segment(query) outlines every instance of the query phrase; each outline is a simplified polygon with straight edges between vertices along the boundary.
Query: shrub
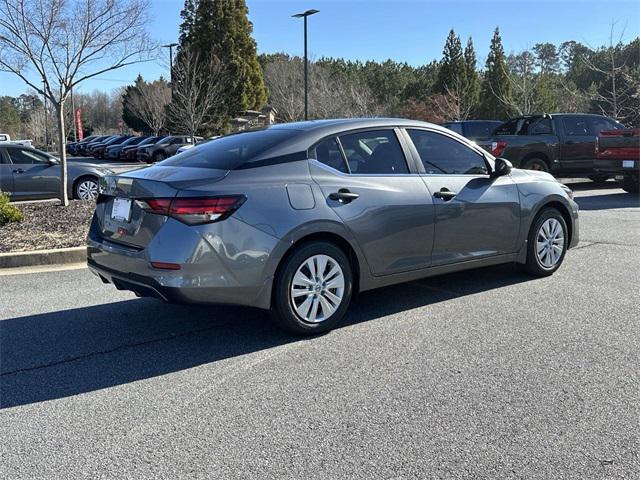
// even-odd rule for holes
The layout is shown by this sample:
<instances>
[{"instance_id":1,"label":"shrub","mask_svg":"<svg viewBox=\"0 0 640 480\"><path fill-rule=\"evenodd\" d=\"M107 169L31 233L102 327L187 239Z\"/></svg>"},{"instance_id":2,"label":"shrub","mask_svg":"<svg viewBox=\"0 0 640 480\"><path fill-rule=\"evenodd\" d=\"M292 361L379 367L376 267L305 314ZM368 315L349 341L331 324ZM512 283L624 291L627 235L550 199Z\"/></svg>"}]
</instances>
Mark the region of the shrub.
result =
<instances>
[{"instance_id":1,"label":"shrub","mask_svg":"<svg viewBox=\"0 0 640 480\"><path fill-rule=\"evenodd\" d=\"M13 205L9 204L9 194L0 191L0 226L4 225L11 222L18 222L22 221L24 217L22 212L18 208Z\"/></svg>"}]
</instances>

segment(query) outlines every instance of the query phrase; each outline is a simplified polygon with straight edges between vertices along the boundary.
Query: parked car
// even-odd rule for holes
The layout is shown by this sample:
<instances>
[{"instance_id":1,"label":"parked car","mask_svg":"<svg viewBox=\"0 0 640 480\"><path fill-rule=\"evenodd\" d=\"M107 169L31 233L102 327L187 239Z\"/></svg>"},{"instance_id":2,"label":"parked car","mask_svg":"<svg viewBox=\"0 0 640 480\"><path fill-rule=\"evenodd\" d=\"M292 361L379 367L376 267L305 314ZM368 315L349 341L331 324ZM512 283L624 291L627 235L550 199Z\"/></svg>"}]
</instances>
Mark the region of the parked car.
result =
<instances>
[{"instance_id":1,"label":"parked car","mask_svg":"<svg viewBox=\"0 0 640 480\"><path fill-rule=\"evenodd\" d=\"M121 151L119 157L120 160L129 161L137 161L137 153L138 149L147 146L157 143L167 136L154 136L152 137L148 137L144 140L138 144L133 146L125 146Z\"/></svg>"},{"instance_id":2,"label":"parked car","mask_svg":"<svg viewBox=\"0 0 640 480\"><path fill-rule=\"evenodd\" d=\"M98 137L91 141L86 143L79 144L76 149L77 151L77 155L82 156L91 156L91 149L96 145L104 142L110 139L116 137L112 135L104 135Z\"/></svg>"},{"instance_id":3,"label":"parked car","mask_svg":"<svg viewBox=\"0 0 640 480\"><path fill-rule=\"evenodd\" d=\"M0 133L0 143L8 143L26 146L31 147L32 145L32 140L27 140L25 139L21 140L17 140L11 139L10 135L8 134L4 134Z\"/></svg>"},{"instance_id":4,"label":"parked car","mask_svg":"<svg viewBox=\"0 0 640 480\"><path fill-rule=\"evenodd\" d=\"M120 143L112 145L106 147L104 151L104 158L112 160L118 160L122 149L128 146L137 146L144 140L149 137L143 136L133 136Z\"/></svg>"},{"instance_id":5,"label":"parked car","mask_svg":"<svg viewBox=\"0 0 640 480\"><path fill-rule=\"evenodd\" d=\"M118 135L106 141L96 145L91 148L91 153L95 158L100 159L106 158L105 153L106 149L112 146L120 145L127 140L133 136L130 135Z\"/></svg>"},{"instance_id":6,"label":"parked car","mask_svg":"<svg viewBox=\"0 0 640 480\"><path fill-rule=\"evenodd\" d=\"M596 173L594 167L596 138L601 130L624 130L624 126L614 120L600 115L590 114L542 114L514 118L506 122L495 130L491 139L477 143L496 156L501 156L511 161L514 166L526 169L550 172L557 176L574 177L591 177L595 180L602 180L602 176Z\"/></svg>"},{"instance_id":7,"label":"parked car","mask_svg":"<svg viewBox=\"0 0 640 480\"><path fill-rule=\"evenodd\" d=\"M607 176L612 175L619 181L621 187L626 191L630 193L639 193L640 187L640 129L629 129L625 130L620 130L600 131L596 145L596 151L595 170L600 173Z\"/></svg>"},{"instance_id":8,"label":"parked car","mask_svg":"<svg viewBox=\"0 0 640 480\"><path fill-rule=\"evenodd\" d=\"M98 135L92 135L80 140L75 142L71 142L66 144L66 148L67 154L72 155L77 155L79 146L90 142L98 138Z\"/></svg>"},{"instance_id":9,"label":"parked car","mask_svg":"<svg viewBox=\"0 0 640 480\"><path fill-rule=\"evenodd\" d=\"M186 145L193 144L195 139L196 142L202 140L202 137L180 136L167 136L157 143L152 145L148 145L137 150L137 159L142 162L153 163L163 160L174 155L181 146Z\"/></svg>"},{"instance_id":10,"label":"parked car","mask_svg":"<svg viewBox=\"0 0 640 480\"><path fill-rule=\"evenodd\" d=\"M300 334L318 333L335 327L347 310L353 293L428 276L515 261L533 275L552 275L562 263L567 249L578 243L578 208L569 189L546 173L512 169L509 161L492 156L465 138L445 128L423 122L400 119L343 119L285 124L229 135L144 169L105 178L88 236L88 267L104 281L126 290L172 302L241 304L272 310L273 318L285 328Z\"/></svg>"},{"instance_id":11,"label":"parked car","mask_svg":"<svg viewBox=\"0 0 640 480\"><path fill-rule=\"evenodd\" d=\"M462 121L448 122L443 124L443 126L473 141L486 139L491 137L495 129L502 125L505 122L494 120L466 120Z\"/></svg>"},{"instance_id":12,"label":"parked car","mask_svg":"<svg viewBox=\"0 0 640 480\"><path fill-rule=\"evenodd\" d=\"M9 193L12 201L57 198L60 191L60 166L58 158L33 148L10 144L0 144L0 190ZM112 171L96 165L67 161L68 179L68 197L86 200L96 199L98 193L99 178Z\"/></svg>"}]
</instances>

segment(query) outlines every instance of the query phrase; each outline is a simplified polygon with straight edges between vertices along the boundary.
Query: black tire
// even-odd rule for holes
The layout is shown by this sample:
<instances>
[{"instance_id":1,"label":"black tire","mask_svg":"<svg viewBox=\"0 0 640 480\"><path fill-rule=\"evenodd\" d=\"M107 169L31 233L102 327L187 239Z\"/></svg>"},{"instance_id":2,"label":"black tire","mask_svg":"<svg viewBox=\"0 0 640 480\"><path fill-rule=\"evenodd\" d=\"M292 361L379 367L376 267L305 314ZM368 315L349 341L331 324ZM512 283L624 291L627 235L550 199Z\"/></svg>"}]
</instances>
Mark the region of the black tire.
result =
<instances>
[{"instance_id":1,"label":"black tire","mask_svg":"<svg viewBox=\"0 0 640 480\"><path fill-rule=\"evenodd\" d=\"M153 156L153 163L155 163L166 159L167 157L164 152L161 151L156 153Z\"/></svg>"},{"instance_id":2,"label":"black tire","mask_svg":"<svg viewBox=\"0 0 640 480\"><path fill-rule=\"evenodd\" d=\"M561 213L554 208L544 208L537 216L532 224L528 235L527 250L527 258L526 262L522 267L524 271L531 275L543 277L551 275L562 265L568 246L569 239L567 225ZM550 268L543 265L540 260L536 252L538 236L540 230L543 224L548 220L553 218L558 221L562 229L563 237L563 249L559 260Z\"/></svg>"},{"instance_id":3,"label":"black tire","mask_svg":"<svg viewBox=\"0 0 640 480\"><path fill-rule=\"evenodd\" d=\"M602 175L593 175L588 177L589 179L595 183L599 184L603 184L607 182L607 180L611 178L610 176Z\"/></svg>"},{"instance_id":4,"label":"black tire","mask_svg":"<svg viewBox=\"0 0 640 480\"><path fill-rule=\"evenodd\" d=\"M353 289L353 271L349 259L342 249L332 243L324 241L313 241L299 246L284 258L279 268L274 280L271 313L271 317L275 324L286 331L298 335L310 335L319 334L333 329L342 319L349 307ZM326 255L335 260L342 270L344 278L344 288L342 300L335 312L326 319L317 323L309 323L297 314L292 303L290 292L294 275L300 266L308 259L316 255Z\"/></svg>"},{"instance_id":5,"label":"black tire","mask_svg":"<svg viewBox=\"0 0 640 480\"><path fill-rule=\"evenodd\" d=\"M628 193L637 194L640 192L640 176L635 177L630 175L624 177L620 182L620 187Z\"/></svg>"},{"instance_id":6,"label":"black tire","mask_svg":"<svg viewBox=\"0 0 640 480\"><path fill-rule=\"evenodd\" d=\"M530 158L523 162L521 169L531 170L542 171L548 173L550 170L548 165L543 159L539 158Z\"/></svg>"}]
</instances>

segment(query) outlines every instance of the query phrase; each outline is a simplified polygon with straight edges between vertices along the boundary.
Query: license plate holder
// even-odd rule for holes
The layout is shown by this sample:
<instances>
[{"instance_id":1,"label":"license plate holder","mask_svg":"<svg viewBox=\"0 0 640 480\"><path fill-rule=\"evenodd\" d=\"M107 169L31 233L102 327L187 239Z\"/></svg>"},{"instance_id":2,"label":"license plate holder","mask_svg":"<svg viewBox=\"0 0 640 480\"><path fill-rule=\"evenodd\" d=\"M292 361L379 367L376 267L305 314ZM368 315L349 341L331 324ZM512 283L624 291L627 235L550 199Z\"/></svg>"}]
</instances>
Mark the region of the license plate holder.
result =
<instances>
[{"instance_id":1,"label":"license plate holder","mask_svg":"<svg viewBox=\"0 0 640 480\"><path fill-rule=\"evenodd\" d=\"M623 160L622 163L623 168L634 168L634 160Z\"/></svg>"},{"instance_id":2,"label":"license plate holder","mask_svg":"<svg viewBox=\"0 0 640 480\"><path fill-rule=\"evenodd\" d=\"M130 199L116 197L113 202L111 213L111 218L115 220L124 221L129 222L131 214L131 205L132 203Z\"/></svg>"}]
</instances>

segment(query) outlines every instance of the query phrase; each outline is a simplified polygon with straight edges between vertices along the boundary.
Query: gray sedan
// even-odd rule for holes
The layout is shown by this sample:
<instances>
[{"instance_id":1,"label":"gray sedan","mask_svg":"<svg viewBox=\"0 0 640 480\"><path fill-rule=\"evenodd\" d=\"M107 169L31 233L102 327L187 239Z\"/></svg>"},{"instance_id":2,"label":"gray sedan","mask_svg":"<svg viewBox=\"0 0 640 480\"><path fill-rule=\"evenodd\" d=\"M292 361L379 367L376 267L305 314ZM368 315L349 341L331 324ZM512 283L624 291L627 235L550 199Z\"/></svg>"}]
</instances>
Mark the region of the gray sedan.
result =
<instances>
[{"instance_id":1,"label":"gray sedan","mask_svg":"<svg viewBox=\"0 0 640 480\"><path fill-rule=\"evenodd\" d=\"M297 334L314 334L334 328L347 311L353 293L415 279L501 263L516 263L533 276L552 275L561 265L567 250L578 243L578 208L569 189L545 173L513 169L507 160L495 158L455 132L428 123L397 119L351 119L292 123L226 136L139 171L105 178L88 237L88 265L102 280L122 289L172 302L241 304L268 309L278 324Z\"/></svg>"},{"instance_id":2,"label":"gray sedan","mask_svg":"<svg viewBox=\"0 0 640 480\"><path fill-rule=\"evenodd\" d=\"M39 150L15 144L1 144L0 149L0 190L9 193L12 201L58 198L60 190L60 170L59 159ZM68 175L68 197L84 200L96 199L98 193L98 186L99 178L112 171L97 165L69 161L67 165Z\"/></svg>"}]
</instances>

